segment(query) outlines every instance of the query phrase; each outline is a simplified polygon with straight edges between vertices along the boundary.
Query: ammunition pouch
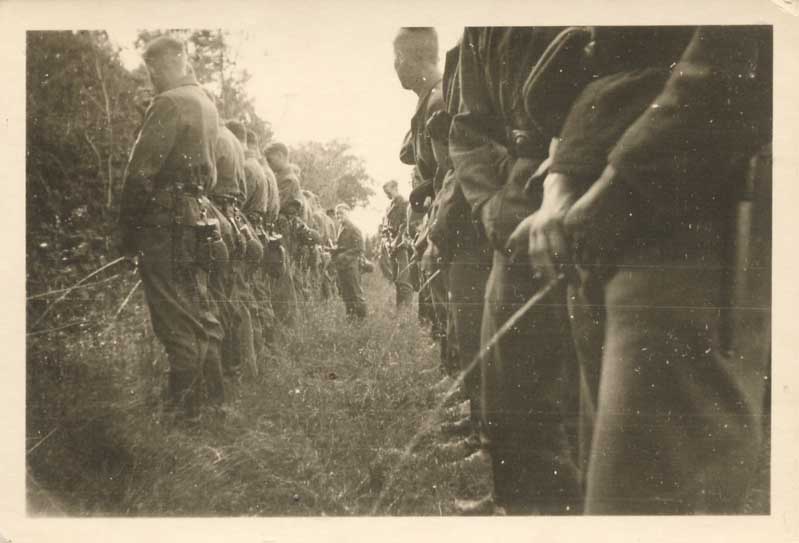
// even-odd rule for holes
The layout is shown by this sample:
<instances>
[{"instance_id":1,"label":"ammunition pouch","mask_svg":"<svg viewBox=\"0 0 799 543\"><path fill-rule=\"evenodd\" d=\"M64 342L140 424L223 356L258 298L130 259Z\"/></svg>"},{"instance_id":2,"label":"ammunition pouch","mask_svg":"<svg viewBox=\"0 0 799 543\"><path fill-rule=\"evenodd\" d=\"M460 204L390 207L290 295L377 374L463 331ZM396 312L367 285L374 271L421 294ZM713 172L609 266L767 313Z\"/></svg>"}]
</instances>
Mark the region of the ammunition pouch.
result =
<instances>
[{"instance_id":1,"label":"ammunition pouch","mask_svg":"<svg viewBox=\"0 0 799 543\"><path fill-rule=\"evenodd\" d=\"M231 197L215 196L214 201L222 213L229 221L233 229L233 249L230 255L230 259L240 260L244 258L246 253L247 232L242 232L243 221L242 221L235 203L235 199Z\"/></svg>"},{"instance_id":2,"label":"ammunition pouch","mask_svg":"<svg viewBox=\"0 0 799 543\"><path fill-rule=\"evenodd\" d=\"M195 261L198 266L209 273L216 269L229 258L227 247L222 239L221 230L218 219L214 218L205 218L193 226L196 247L195 252Z\"/></svg>"},{"instance_id":3,"label":"ammunition pouch","mask_svg":"<svg viewBox=\"0 0 799 543\"><path fill-rule=\"evenodd\" d=\"M270 236L265 233L265 242L263 246L263 265L264 269L269 276L276 279L282 276L286 263L285 250L282 243L282 237L278 235L274 236Z\"/></svg>"}]
</instances>

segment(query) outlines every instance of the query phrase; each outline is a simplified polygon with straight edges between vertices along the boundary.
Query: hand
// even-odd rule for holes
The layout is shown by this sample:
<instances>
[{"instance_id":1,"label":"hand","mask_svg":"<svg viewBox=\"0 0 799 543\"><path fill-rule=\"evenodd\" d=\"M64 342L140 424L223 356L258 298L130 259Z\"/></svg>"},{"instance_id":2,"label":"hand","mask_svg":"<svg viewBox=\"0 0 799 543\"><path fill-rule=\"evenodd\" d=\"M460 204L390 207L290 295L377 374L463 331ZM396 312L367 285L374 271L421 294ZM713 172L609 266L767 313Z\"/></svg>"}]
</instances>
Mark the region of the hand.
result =
<instances>
[{"instance_id":1,"label":"hand","mask_svg":"<svg viewBox=\"0 0 799 543\"><path fill-rule=\"evenodd\" d=\"M434 273L439 267L440 261L439 252L435 244L431 242L429 242L426 249L423 254L420 263L422 270L428 273Z\"/></svg>"},{"instance_id":2,"label":"hand","mask_svg":"<svg viewBox=\"0 0 799 543\"><path fill-rule=\"evenodd\" d=\"M544 182L544 197L540 208L522 221L511 235L506 247L511 254L511 259L518 259L527 253L537 278L543 276L548 280L554 279L563 268L571 264L571 254L568 236L564 226L564 217L576 198L576 185L571 179L561 174L554 173L548 175Z\"/></svg>"}]
</instances>

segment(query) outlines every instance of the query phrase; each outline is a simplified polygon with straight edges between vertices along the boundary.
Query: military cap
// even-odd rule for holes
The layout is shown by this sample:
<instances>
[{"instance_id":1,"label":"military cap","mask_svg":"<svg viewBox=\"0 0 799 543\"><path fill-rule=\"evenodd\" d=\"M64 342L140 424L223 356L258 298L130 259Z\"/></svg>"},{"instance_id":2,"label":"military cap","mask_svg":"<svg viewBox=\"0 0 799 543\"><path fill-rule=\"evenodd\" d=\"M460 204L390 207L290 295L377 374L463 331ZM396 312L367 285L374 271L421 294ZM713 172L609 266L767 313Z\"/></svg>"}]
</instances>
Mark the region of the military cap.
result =
<instances>
[{"instance_id":1,"label":"military cap","mask_svg":"<svg viewBox=\"0 0 799 543\"><path fill-rule=\"evenodd\" d=\"M180 56L185 54L185 43L181 40L172 36L164 35L151 40L146 47L143 56L145 62L150 62L167 54L175 56Z\"/></svg>"}]
</instances>

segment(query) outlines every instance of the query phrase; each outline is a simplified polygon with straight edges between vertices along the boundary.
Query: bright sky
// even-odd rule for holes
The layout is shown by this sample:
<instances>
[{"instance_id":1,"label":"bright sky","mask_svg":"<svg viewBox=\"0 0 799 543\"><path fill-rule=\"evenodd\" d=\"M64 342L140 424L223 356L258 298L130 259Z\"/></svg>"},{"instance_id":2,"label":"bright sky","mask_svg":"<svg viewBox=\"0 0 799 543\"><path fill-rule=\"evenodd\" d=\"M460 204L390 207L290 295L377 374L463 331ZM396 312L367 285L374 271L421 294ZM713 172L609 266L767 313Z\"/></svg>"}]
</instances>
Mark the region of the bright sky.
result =
<instances>
[{"instance_id":1,"label":"bright sky","mask_svg":"<svg viewBox=\"0 0 799 543\"><path fill-rule=\"evenodd\" d=\"M399 162L399 149L416 105L416 96L400 86L393 69L393 38L399 26L388 18L365 25L350 25L344 15L335 13L310 15L299 10L283 13L279 24L272 22L266 27L256 22L247 27L227 29L233 33L231 45L238 54L238 65L252 73L247 92L254 98L257 113L272 123L276 138L289 144L310 140L325 141L336 138L347 141L352 145L354 153L364 158L368 171L378 183L376 195L367 207L354 210L352 218L367 233L374 233L388 202L379 187L392 177L400 182L401 191L407 196L410 189L410 168ZM123 48L122 59L130 69L141 62L133 46L137 28L108 28L110 38ZM438 27L442 71L444 52L456 44L463 27Z\"/></svg>"}]
</instances>

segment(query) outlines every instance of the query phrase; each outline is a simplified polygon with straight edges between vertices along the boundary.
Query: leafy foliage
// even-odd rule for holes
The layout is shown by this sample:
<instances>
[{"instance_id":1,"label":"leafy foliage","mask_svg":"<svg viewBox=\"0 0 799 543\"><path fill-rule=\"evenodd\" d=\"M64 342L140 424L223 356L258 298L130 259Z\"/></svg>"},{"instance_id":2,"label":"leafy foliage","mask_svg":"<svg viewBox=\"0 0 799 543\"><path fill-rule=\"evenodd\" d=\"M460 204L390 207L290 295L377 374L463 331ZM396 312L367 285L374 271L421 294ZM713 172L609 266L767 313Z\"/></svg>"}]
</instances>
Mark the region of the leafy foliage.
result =
<instances>
[{"instance_id":1,"label":"leafy foliage","mask_svg":"<svg viewBox=\"0 0 799 543\"><path fill-rule=\"evenodd\" d=\"M117 50L112 46L104 32L29 32L27 38L27 124L26 145L27 189L26 193L28 288L36 291L73 282L78 274L101 262L110 249L117 208L117 196L121 189L126 161L142 119L135 100L138 81L120 63Z\"/></svg>"},{"instance_id":2,"label":"leafy foliage","mask_svg":"<svg viewBox=\"0 0 799 543\"><path fill-rule=\"evenodd\" d=\"M323 207L329 208L343 201L351 206L363 205L374 193L375 180L367 173L363 159L353 155L349 144L336 140L323 143L310 141L290 148L291 160L301 168L303 187L317 194Z\"/></svg>"}]
</instances>

